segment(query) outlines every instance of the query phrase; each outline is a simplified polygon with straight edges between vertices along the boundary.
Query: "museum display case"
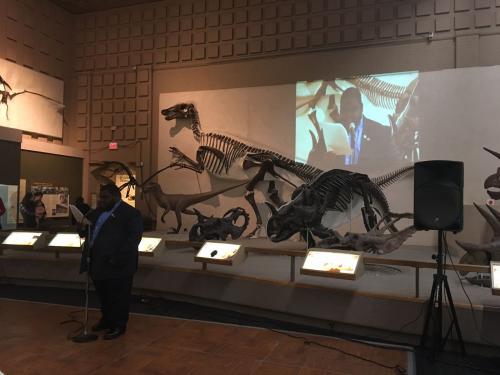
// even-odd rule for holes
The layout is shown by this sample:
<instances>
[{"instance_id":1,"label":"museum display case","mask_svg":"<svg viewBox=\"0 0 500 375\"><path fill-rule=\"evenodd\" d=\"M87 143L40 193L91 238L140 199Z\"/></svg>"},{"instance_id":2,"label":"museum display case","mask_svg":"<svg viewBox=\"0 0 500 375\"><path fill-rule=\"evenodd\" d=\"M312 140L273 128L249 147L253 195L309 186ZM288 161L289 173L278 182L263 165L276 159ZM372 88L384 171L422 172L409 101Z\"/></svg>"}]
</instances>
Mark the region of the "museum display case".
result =
<instances>
[{"instance_id":1,"label":"museum display case","mask_svg":"<svg viewBox=\"0 0 500 375\"><path fill-rule=\"evenodd\" d=\"M47 233L42 231L36 232L18 231L14 231L9 234L4 240L1 245L1 249L7 249L28 250L39 249L43 247L46 243L46 237Z\"/></svg>"},{"instance_id":2,"label":"museum display case","mask_svg":"<svg viewBox=\"0 0 500 375\"><path fill-rule=\"evenodd\" d=\"M243 262L245 255L244 247L240 244L234 243L229 243L221 241L206 241L194 258L196 262L209 263L231 266Z\"/></svg>"},{"instance_id":3,"label":"museum display case","mask_svg":"<svg viewBox=\"0 0 500 375\"><path fill-rule=\"evenodd\" d=\"M322 276L345 279L356 280L363 274L364 269L363 256L361 253L357 252L334 250L314 249L314 248L308 251L303 265L301 269L301 274L316 276Z\"/></svg>"},{"instance_id":4,"label":"museum display case","mask_svg":"<svg viewBox=\"0 0 500 375\"><path fill-rule=\"evenodd\" d=\"M162 238L158 237L153 237L143 236L139 245L139 253L140 255L149 256L154 256L154 254L157 250L162 242Z\"/></svg>"}]
</instances>

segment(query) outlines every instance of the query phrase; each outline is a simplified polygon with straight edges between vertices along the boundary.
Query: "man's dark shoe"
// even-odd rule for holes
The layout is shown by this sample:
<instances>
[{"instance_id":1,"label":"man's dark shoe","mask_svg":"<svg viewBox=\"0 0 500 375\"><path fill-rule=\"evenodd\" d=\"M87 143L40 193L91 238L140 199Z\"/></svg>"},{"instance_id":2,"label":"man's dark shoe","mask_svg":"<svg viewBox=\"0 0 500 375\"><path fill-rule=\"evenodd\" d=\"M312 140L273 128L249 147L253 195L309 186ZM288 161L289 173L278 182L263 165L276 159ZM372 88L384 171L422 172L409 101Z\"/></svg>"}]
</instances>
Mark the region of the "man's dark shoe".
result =
<instances>
[{"instance_id":1,"label":"man's dark shoe","mask_svg":"<svg viewBox=\"0 0 500 375\"><path fill-rule=\"evenodd\" d=\"M91 327L91 330L94 332L98 332L106 330L110 328L106 324L103 320L100 320L99 322Z\"/></svg>"},{"instance_id":2,"label":"man's dark shoe","mask_svg":"<svg viewBox=\"0 0 500 375\"><path fill-rule=\"evenodd\" d=\"M106 340L110 340L115 339L119 337L125 333L125 329L117 328L113 328L115 329L110 329L104 334L103 339Z\"/></svg>"}]
</instances>

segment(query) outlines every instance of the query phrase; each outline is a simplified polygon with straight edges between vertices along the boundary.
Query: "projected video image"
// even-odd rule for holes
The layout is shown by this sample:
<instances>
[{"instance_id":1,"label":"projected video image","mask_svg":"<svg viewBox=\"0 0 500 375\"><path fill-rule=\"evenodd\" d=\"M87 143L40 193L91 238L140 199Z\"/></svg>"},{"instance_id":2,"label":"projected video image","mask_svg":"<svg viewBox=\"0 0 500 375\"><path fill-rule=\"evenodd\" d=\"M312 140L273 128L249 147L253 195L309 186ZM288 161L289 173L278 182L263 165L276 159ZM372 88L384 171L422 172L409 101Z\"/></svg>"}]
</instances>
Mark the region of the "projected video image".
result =
<instances>
[{"instance_id":1,"label":"projected video image","mask_svg":"<svg viewBox=\"0 0 500 375\"><path fill-rule=\"evenodd\" d=\"M419 80L419 72L406 72L393 74L360 76L349 79L340 79L306 82L298 82L296 86L296 140L295 157L297 161L304 162L325 169L342 168L346 165L369 169L383 164L396 165L402 162L415 162L422 158L419 141L419 119L417 115L417 98L416 91Z\"/></svg>"}]
</instances>

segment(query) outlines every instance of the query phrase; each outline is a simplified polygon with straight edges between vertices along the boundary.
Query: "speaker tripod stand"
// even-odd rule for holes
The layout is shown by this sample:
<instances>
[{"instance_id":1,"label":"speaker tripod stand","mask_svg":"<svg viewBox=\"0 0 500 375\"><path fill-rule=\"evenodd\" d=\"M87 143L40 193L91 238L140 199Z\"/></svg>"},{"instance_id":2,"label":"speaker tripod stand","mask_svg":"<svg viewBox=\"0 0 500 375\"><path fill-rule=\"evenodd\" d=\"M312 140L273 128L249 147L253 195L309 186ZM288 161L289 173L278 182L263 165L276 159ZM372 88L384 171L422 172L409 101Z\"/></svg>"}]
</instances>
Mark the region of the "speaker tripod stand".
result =
<instances>
[{"instance_id":1,"label":"speaker tripod stand","mask_svg":"<svg viewBox=\"0 0 500 375\"><path fill-rule=\"evenodd\" d=\"M443 230L438 230L438 252L436 257L437 267L437 273L433 275L433 283L427 309L425 323L420 345L425 348L426 341L431 332L429 332L432 319L432 346L433 358L437 358L440 352L444 349L446 342L455 327L462 355L465 355L465 348L454 305L448 282L447 277L444 273L443 260ZM445 335L443 338L443 289L446 294L448 305L452 315L452 319Z\"/></svg>"}]
</instances>

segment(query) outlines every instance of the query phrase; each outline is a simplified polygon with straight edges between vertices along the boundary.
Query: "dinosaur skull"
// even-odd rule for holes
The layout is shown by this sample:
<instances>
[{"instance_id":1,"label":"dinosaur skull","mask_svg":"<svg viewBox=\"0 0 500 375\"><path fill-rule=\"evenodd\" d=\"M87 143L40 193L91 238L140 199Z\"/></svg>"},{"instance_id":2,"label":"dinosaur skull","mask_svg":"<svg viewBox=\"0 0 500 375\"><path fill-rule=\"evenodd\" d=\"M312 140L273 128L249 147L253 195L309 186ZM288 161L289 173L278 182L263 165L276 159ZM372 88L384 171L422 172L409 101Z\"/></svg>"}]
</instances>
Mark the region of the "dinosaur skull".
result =
<instances>
[{"instance_id":1,"label":"dinosaur skull","mask_svg":"<svg viewBox=\"0 0 500 375\"><path fill-rule=\"evenodd\" d=\"M185 103L181 103L162 110L161 113L165 118L168 121L175 119L189 119L193 117L194 105Z\"/></svg>"},{"instance_id":2,"label":"dinosaur skull","mask_svg":"<svg viewBox=\"0 0 500 375\"><path fill-rule=\"evenodd\" d=\"M487 193L490 197L491 199L496 200L500 200L500 168L498 168L496 173L489 176L484 182L484 187L487 191ZM500 159L500 153L485 148L483 149Z\"/></svg>"},{"instance_id":3,"label":"dinosaur skull","mask_svg":"<svg viewBox=\"0 0 500 375\"><path fill-rule=\"evenodd\" d=\"M267 226L267 234L271 241L276 242L287 240L293 235L302 231L313 225L315 221L320 220L321 215L318 216L319 207L315 204L308 204L305 201L303 192L297 198L279 208L279 210L272 209L272 216L269 218Z\"/></svg>"},{"instance_id":4,"label":"dinosaur skull","mask_svg":"<svg viewBox=\"0 0 500 375\"><path fill-rule=\"evenodd\" d=\"M487 191L487 193L490 197L491 199L496 200L500 200L500 168L498 168L497 172L487 177L484 183L484 187Z\"/></svg>"}]
</instances>

